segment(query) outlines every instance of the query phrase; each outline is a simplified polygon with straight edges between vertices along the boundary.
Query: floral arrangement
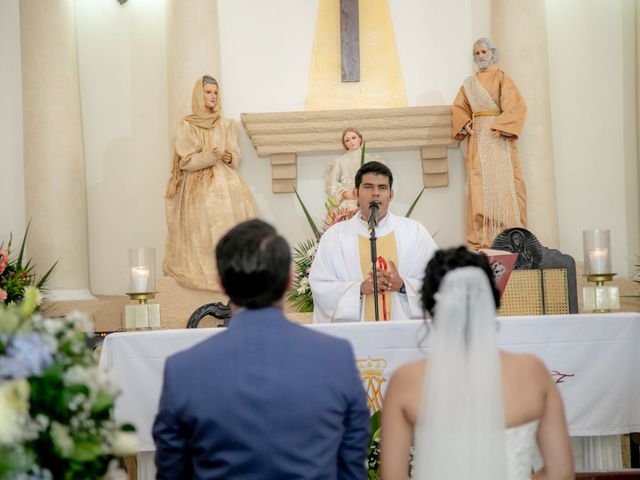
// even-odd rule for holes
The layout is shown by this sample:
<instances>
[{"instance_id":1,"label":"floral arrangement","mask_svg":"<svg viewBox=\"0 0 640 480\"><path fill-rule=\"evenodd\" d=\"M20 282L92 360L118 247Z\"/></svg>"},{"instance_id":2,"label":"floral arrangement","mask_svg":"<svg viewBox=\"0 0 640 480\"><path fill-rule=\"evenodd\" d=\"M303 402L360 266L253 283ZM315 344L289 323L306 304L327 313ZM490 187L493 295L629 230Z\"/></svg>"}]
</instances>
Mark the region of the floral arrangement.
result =
<instances>
[{"instance_id":1,"label":"floral arrangement","mask_svg":"<svg viewBox=\"0 0 640 480\"><path fill-rule=\"evenodd\" d=\"M376 480L379 478L381 465L380 458L381 421L382 410L376 410L370 417L370 436L366 461L367 475L367 480ZM409 460L409 478L412 478L414 467L414 457L415 451L412 445Z\"/></svg>"},{"instance_id":2,"label":"floral arrangement","mask_svg":"<svg viewBox=\"0 0 640 480\"><path fill-rule=\"evenodd\" d=\"M381 412L379 409L370 416L370 438L369 442L366 462L367 474L369 480L375 480L379 478L380 468L380 447L381 425Z\"/></svg>"},{"instance_id":3,"label":"floral arrangement","mask_svg":"<svg viewBox=\"0 0 640 480\"><path fill-rule=\"evenodd\" d=\"M311 217L302 200L296 191L296 195L302 207L311 228L314 234L314 238L300 243L293 250L294 273L295 275L293 287L288 296L288 301L300 312L313 312L313 299L309 284L308 278L310 269L317 250L320 238L325 231L334 224L351 218L358 210L348 210L339 208L335 201L330 199L325 203L326 215L323 221L322 227L318 228Z\"/></svg>"},{"instance_id":4,"label":"floral arrangement","mask_svg":"<svg viewBox=\"0 0 640 480\"><path fill-rule=\"evenodd\" d=\"M87 319L79 314L71 314L64 319L47 318L36 312L41 299L40 293L35 287L27 287L23 293L24 299L20 303L0 304L0 429L0 479L18 479L33 480L56 479L75 480L92 478L117 479L128 478L120 466L118 457L136 452L139 446L132 425L117 426L113 418L113 409L118 390L108 373L98 367L83 330Z\"/></svg>"},{"instance_id":5,"label":"floral arrangement","mask_svg":"<svg viewBox=\"0 0 640 480\"><path fill-rule=\"evenodd\" d=\"M16 302L20 301L23 297L24 292L27 287L32 285L41 290L42 290L46 282L57 264L56 261L40 279L36 281L34 266L29 259L23 265L25 245L29 227L28 225L16 258L11 259L12 236L10 236L7 247L4 247L4 243L0 244L0 302L6 303Z\"/></svg>"}]
</instances>

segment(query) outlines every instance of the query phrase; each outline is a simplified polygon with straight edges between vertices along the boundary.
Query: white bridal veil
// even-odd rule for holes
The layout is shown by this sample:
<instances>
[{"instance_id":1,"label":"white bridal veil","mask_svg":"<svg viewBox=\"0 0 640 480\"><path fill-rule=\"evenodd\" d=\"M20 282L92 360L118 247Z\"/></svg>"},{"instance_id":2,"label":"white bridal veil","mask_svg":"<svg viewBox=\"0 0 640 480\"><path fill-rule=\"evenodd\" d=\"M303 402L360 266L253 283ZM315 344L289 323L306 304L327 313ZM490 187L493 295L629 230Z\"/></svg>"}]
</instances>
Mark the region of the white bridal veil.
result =
<instances>
[{"instance_id":1,"label":"white bridal veil","mask_svg":"<svg viewBox=\"0 0 640 480\"><path fill-rule=\"evenodd\" d=\"M432 346L427 364L420 418L416 430L415 469L413 478L423 480L496 480L507 479L505 427L500 365L496 334L496 312L491 288L485 272L476 267L464 267L450 271L443 279L436 297Z\"/></svg>"}]
</instances>

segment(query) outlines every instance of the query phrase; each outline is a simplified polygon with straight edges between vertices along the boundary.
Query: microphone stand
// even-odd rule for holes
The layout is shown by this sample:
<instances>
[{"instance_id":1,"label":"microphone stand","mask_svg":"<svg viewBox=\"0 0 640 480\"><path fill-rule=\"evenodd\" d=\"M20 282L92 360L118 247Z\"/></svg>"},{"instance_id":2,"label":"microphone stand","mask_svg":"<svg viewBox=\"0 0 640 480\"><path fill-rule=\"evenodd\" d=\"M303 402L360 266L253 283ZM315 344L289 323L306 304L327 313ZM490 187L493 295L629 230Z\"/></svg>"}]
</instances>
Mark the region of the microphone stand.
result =
<instances>
[{"instance_id":1,"label":"microphone stand","mask_svg":"<svg viewBox=\"0 0 640 480\"><path fill-rule=\"evenodd\" d=\"M373 292L374 298L375 320L377 323L379 320L379 309L378 294L377 271L377 245L376 241L377 239L374 226L375 223L370 223L369 227L370 239L370 246L373 277ZM371 208L370 215L374 214L374 219L377 212L377 205L375 209Z\"/></svg>"}]
</instances>

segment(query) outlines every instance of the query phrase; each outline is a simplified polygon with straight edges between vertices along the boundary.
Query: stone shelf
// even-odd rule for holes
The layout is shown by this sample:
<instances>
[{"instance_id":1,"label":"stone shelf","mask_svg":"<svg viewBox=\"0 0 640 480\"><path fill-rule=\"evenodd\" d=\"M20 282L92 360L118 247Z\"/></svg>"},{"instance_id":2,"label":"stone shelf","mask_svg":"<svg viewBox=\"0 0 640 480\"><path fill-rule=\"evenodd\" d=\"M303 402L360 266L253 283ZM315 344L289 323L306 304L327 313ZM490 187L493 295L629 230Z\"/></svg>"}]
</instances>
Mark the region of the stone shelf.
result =
<instances>
[{"instance_id":1,"label":"stone shelf","mask_svg":"<svg viewBox=\"0 0 640 480\"><path fill-rule=\"evenodd\" d=\"M423 183L425 187L442 187L448 185L447 147L459 145L451 136L451 106L434 106L396 108L259 113L241 113L241 120L259 156L270 157L272 169L272 192L277 193L293 192L297 184L297 154L302 153L336 153L344 151L338 134L348 126L359 128L365 138L367 148L389 150L420 149L423 169Z\"/></svg>"}]
</instances>

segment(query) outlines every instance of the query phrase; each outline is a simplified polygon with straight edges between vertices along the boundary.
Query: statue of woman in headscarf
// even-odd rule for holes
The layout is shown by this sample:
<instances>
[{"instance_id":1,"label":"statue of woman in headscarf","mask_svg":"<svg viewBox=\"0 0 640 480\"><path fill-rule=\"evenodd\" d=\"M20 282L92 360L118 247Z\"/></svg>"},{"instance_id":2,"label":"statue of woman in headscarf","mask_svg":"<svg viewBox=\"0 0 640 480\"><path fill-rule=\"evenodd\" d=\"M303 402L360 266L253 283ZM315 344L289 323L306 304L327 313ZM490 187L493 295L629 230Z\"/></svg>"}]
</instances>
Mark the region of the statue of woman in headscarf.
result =
<instances>
[{"instance_id":1,"label":"statue of woman in headscarf","mask_svg":"<svg viewBox=\"0 0 640 480\"><path fill-rule=\"evenodd\" d=\"M238 144L236 127L234 121L220 117L220 97L218 82L210 76L203 76L195 82L192 97L192 114L183 118L176 127L174 134L171 176L166 191L166 214L168 233L163 268L165 275L175 278L180 285L191 288L210 290L218 290L215 280L217 273L214 255L214 249L219 239L233 226L243 221L257 216L257 211L252 193L237 171L241 156Z\"/></svg>"}]
</instances>

